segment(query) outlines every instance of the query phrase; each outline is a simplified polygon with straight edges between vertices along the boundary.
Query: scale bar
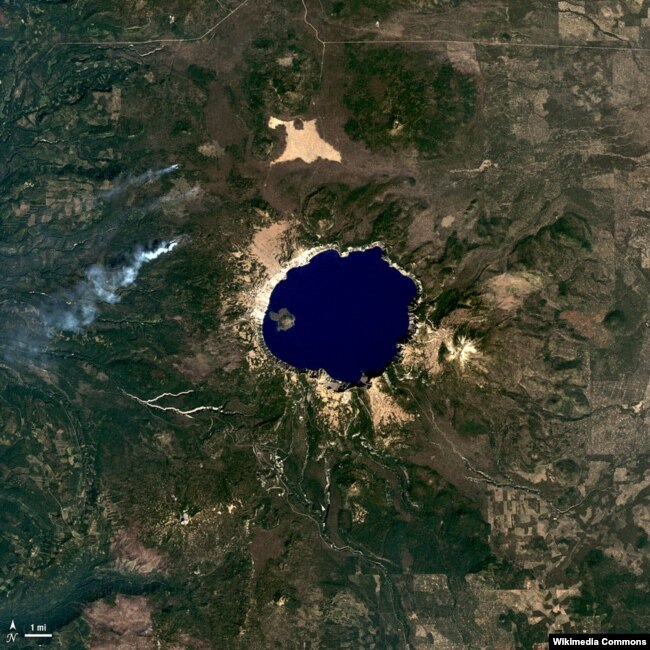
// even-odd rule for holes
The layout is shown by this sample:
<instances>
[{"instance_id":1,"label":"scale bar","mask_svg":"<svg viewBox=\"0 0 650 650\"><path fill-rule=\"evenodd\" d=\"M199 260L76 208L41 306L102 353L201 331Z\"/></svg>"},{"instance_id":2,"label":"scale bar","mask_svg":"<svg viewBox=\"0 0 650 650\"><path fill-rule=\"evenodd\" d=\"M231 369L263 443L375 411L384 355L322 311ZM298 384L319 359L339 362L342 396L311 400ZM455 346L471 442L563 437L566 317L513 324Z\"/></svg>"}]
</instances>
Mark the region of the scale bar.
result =
<instances>
[{"instance_id":1,"label":"scale bar","mask_svg":"<svg viewBox=\"0 0 650 650\"><path fill-rule=\"evenodd\" d=\"M27 633L23 635L26 638L50 638L54 637L52 633Z\"/></svg>"}]
</instances>

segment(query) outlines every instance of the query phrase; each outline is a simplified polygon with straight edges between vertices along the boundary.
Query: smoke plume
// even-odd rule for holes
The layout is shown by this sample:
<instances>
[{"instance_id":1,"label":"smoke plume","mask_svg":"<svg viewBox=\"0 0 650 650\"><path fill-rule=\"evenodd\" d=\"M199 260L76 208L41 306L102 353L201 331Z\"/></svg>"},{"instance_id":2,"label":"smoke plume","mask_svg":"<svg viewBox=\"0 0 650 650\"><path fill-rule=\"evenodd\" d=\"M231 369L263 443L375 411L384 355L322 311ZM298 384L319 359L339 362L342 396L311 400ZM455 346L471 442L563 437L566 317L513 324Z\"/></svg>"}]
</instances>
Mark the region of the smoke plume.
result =
<instances>
[{"instance_id":1,"label":"smoke plume","mask_svg":"<svg viewBox=\"0 0 650 650\"><path fill-rule=\"evenodd\" d=\"M130 176L121 182L117 183L114 187L107 191L104 195L106 199L111 199L130 188L139 186L157 181L161 177L179 170L179 164L173 164L164 168L153 170L149 170L135 177Z\"/></svg>"},{"instance_id":2,"label":"smoke plume","mask_svg":"<svg viewBox=\"0 0 650 650\"><path fill-rule=\"evenodd\" d=\"M62 332L80 332L94 321L102 303L114 304L120 301L119 290L134 284L143 265L171 251L178 245L178 241L173 240L161 243L149 251L139 246L132 254L128 263L116 268L108 268L100 264L93 265L87 269L84 279L71 288L49 298L40 311L41 318L49 336Z\"/></svg>"}]
</instances>

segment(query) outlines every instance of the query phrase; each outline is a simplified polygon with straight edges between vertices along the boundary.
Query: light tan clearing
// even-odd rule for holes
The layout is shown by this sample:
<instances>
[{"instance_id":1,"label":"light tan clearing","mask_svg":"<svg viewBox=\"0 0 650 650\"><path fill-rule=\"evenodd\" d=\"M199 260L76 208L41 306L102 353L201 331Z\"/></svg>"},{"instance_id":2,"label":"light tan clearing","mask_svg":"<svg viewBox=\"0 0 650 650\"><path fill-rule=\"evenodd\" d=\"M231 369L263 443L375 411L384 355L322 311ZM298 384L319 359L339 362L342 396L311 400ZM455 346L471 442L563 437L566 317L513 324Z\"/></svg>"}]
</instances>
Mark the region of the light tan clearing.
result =
<instances>
[{"instance_id":1,"label":"light tan clearing","mask_svg":"<svg viewBox=\"0 0 650 650\"><path fill-rule=\"evenodd\" d=\"M114 122L118 120L120 115L122 104L122 94L120 88L114 88L110 91L106 92L100 91L96 91L92 93L97 109L102 112L106 112L110 115L110 120Z\"/></svg>"},{"instance_id":2,"label":"light tan clearing","mask_svg":"<svg viewBox=\"0 0 650 650\"><path fill-rule=\"evenodd\" d=\"M549 481L549 471L552 471L552 463L545 464L538 464L533 472L526 472L520 468L514 469L512 471L525 480L535 484Z\"/></svg>"},{"instance_id":3,"label":"light tan clearing","mask_svg":"<svg viewBox=\"0 0 650 650\"><path fill-rule=\"evenodd\" d=\"M252 305L252 315L260 324L263 320L272 291L279 282L286 278L287 273L292 269L307 264L313 256L325 249L322 247L309 248L311 249L296 250L293 257L287 262L279 267L278 271L270 276L266 281L258 282L247 294L243 304Z\"/></svg>"},{"instance_id":4,"label":"light tan clearing","mask_svg":"<svg viewBox=\"0 0 650 650\"><path fill-rule=\"evenodd\" d=\"M632 509L634 523L645 531L647 535L650 535L650 507L646 505L642 504L636 504Z\"/></svg>"},{"instance_id":5,"label":"light tan clearing","mask_svg":"<svg viewBox=\"0 0 650 650\"><path fill-rule=\"evenodd\" d=\"M300 120L284 121L272 116L267 123L272 130L284 125L286 132L286 142L285 149L279 157L272 161L270 165L296 160L302 160L306 163L312 163L319 159L341 162L341 154L332 146L323 140L318 132L315 119L304 121Z\"/></svg>"},{"instance_id":6,"label":"light tan clearing","mask_svg":"<svg viewBox=\"0 0 650 650\"><path fill-rule=\"evenodd\" d=\"M383 383L375 379L367 391L370 404L370 408L373 424L376 430L391 424L402 424L413 420L414 416L403 409L395 399L387 392L384 389Z\"/></svg>"},{"instance_id":7,"label":"light tan clearing","mask_svg":"<svg viewBox=\"0 0 650 650\"><path fill-rule=\"evenodd\" d=\"M292 63L293 65L294 58L293 54L288 54L288 55L281 57L279 57L276 61L281 67L285 67L286 68L291 67Z\"/></svg>"},{"instance_id":8,"label":"light tan clearing","mask_svg":"<svg viewBox=\"0 0 650 650\"><path fill-rule=\"evenodd\" d=\"M95 208L96 196L96 189L90 183L62 182L56 183L52 181L46 183L45 192L45 204L48 209L36 218L36 223L47 223L52 220L58 220L68 217L73 217L77 220L84 221L90 219ZM21 203L21 207L25 204Z\"/></svg>"},{"instance_id":9,"label":"light tan clearing","mask_svg":"<svg viewBox=\"0 0 650 650\"><path fill-rule=\"evenodd\" d=\"M486 284L487 290L484 294L489 301L501 309L510 311L516 309L522 305L526 297L542 287L542 280L539 276L532 273L524 272L519 273L505 273L492 277Z\"/></svg>"},{"instance_id":10,"label":"light tan clearing","mask_svg":"<svg viewBox=\"0 0 650 650\"><path fill-rule=\"evenodd\" d=\"M587 42L593 40L595 31L593 23L591 23L586 15L585 7L577 4L560 1L558 5L559 12L558 17L558 26L560 38L566 41L571 41L575 40Z\"/></svg>"},{"instance_id":11,"label":"light tan clearing","mask_svg":"<svg viewBox=\"0 0 650 650\"><path fill-rule=\"evenodd\" d=\"M478 608L478 617L488 619L495 603L526 616L531 625L539 624L546 619L551 619L553 623L553 630L572 622L566 610L567 603L581 593L578 585L567 588L545 588L529 578L525 583L523 589L495 589L488 585L481 576L471 576L468 582L472 590L484 605Z\"/></svg>"},{"instance_id":12,"label":"light tan clearing","mask_svg":"<svg viewBox=\"0 0 650 650\"><path fill-rule=\"evenodd\" d=\"M269 360L270 356L264 345L261 335L261 327L272 291L276 284L283 279L291 268L304 264L310 259L314 251L298 251L288 263L281 265L278 260L289 233L290 225L289 221L271 222L269 213L263 211L258 211L259 216L266 220L268 224L255 233L247 249L234 251L232 255L232 263L238 267L238 276L242 284L240 288L224 305L224 310L236 308L246 310L251 318L238 323L229 333L244 344L247 349L245 359L251 371L259 372Z\"/></svg>"},{"instance_id":13,"label":"light tan clearing","mask_svg":"<svg viewBox=\"0 0 650 650\"><path fill-rule=\"evenodd\" d=\"M650 470L645 472L643 480L635 478L634 482L620 484L618 485L619 493L616 498L616 506L621 506L633 500L646 488L650 485Z\"/></svg>"},{"instance_id":14,"label":"light tan clearing","mask_svg":"<svg viewBox=\"0 0 650 650\"><path fill-rule=\"evenodd\" d=\"M320 405L319 414L332 429L338 433L343 433L346 427L352 420L354 414L351 402L352 398L351 391L336 392L330 389L326 378L321 378L314 384L313 388Z\"/></svg>"},{"instance_id":15,"label":"light tan clearing","mask_svg":"<svg viewBox=\"0 0 650 650\"><path fill-rule=\"evenodd\" d=\"M580 34L588 41L600 41L619 42L624 41L638 43L640 36L640 29L638 25L626 25L623 20L624 12L620 4L615 8L604 6L589 7L588 11L586 1L571 0L571 2L560 0L558 3L560 36L568 39L572 37L577 38ZM590 26L591 34L586 31ZM583 25L578 25L581 20Z\"/></svg>"},{"instance_id":16,"label":"light tan clearing","mask_svg":"<svg viewBox=\"0 0 650 650\"><path fill-rule=\"evenodd\" d=\"M447 55L452 66L461 73L467 74L480 75L480 69L476 54L476 48L474 43L462 43L451 42L447 44Z\"/></svg>"},{"instance_id":17,"label":"light tan clearing","mask_svg":"<svg viewBox=\"0 0 650 650\"><path fill-rule=\"evenodd\" d=\"M569 11L575 14L587 15L586 12L584 0L572 0L572 3L565 0L558 0L558 9L560 12Z\"/></svg>"},{"instance_id":18,"label":"light tan clearing","mask_svg":"<svg viewBox=\"0 0 650 650\"><path fill-rule=\"evenodd\" d=\"M178 642L165 648L168 650L213 650L214 646L210 642L192 637L187 634L180 634L178 638Z\"/></svg>"},{"instance_id":19,"label":"light tan clearing","mask_svg":"<svg viewBox=\"0 0 650 650\"><path fill-rule=\"evenodd\" d=\"M361 524L366 520L368 512L361 504L354 502L356 503L352 503L350 508L352 515L352 524Z\"/></svg>"},{"instance_id":20,"label":"light tan clearing","mask_svg":"<svg viewBox=\"0 0 650 650\"><path fill-rule=\"evenodd\" d=\"M287 221L281 221L272 224L256 232L254 236L250 249L250 253L255 260L265 268L267 276L272 277L281 271L281 265L278 259L282 250L283 238L290 225Z\"/></svg>"},{"instance_id":21,"label":"light tan clearing","mask_svg":"<svg viewBox=\"0 0 650 650\"><path fill-rule=\"evenodd\" d=\"M116 557L115 566L117 570L127 573L133 573L146 574L154 572L161 571L165 563L163 556L156 550L148 548L141 543L134 532L127 530L122 530L111 543L111 553Z\"/></svg>"},{"instance_id":22,"label":"light tan clearing","mask_svg":"<svg viewBox=\"0 0 650 650\"><path fill-rule=\"evenodd\" d=\"M420 324L411 339L404 347L402 352L403 356L403 366L410 370L425 370L429 376L435 376L443 369L439 359L439 351L442 344L445 343L453 338L453 332L446 328L435 329L428 325Z\"/></svg>"},{"instance_id":23,"label":"light tan clearing","mask_svg":"<svg viewBox=\"0 0 650 650\"><path fill-rule=\"evenodd\" d=\"M90 650L149 650L156 647L153 631L150 606L145 597L127 597L117 594L114 606L103 601L97 601L83 611L83 617L91 628L91 636L89 646Z\"/></svg>"},{"instance_id":24,"label":"light tan clearing","mask_svg":"<svg viewBox=\"0 0 650 650\"><path fill-rule=\"evenodd\" d=\"M198 147L198 152L202 155L209 158L218 158L222 156L225 151L223 147L221 147L217 141L212 141L203 144Z\"/></svg>"},{"instance_id":25,"label":"light tan clearing","mask_svg":"<svg viewBox=\"0 0 650 650\"><path fill-rule=\"evenodd\" d=\"M482 173L490 169L495 168L499 168L498 164L489 159L484 159L478 167L472 168L458 169L454 169L450 170L450 173Z\"/></svg>"},{"instance_id":26,"label":"light tan clearing","mask_svg":"<svg viewBox=\"0 0 650 650\"><path fill-rule=\"evenodd\" d=\"M620 540L616 540L616 546L607 547L603 550L605 556L615 561L629 572L637 576L644 575L643 565L645 564L646 556L635 549L625 548Z\"/></svg>"},{"instance_id":27,"label":"light tan clearing","mask_svg":"<svg viewBox=\"0 0 650 650\"><path fill-rule=\"evenodd\" d=\"M290 269L307 263L314 251L299 251L291 261L283 265L278 261L290 227L288 220L272 223L256 232L246 253L237 253L233 254L241 270L241 277L248 286L237 294L236 303L249 311L252 318L246 323L240 324L237 328L237 335L247 346L246 360L250 369L257 373L269 359L269 355L262 341L259 328L264 318L271 293L278 282L282 280Z\"/></svg>"}]
</instances>

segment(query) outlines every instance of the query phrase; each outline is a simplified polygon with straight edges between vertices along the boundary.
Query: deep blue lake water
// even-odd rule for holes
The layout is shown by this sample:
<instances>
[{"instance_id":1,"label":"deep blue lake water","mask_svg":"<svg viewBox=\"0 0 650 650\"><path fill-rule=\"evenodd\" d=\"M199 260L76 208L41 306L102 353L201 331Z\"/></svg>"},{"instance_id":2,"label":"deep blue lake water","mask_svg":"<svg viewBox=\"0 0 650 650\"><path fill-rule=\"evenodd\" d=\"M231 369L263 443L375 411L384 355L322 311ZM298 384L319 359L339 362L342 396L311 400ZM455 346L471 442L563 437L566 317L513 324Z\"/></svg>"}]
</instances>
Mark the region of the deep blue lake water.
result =
<instances>
[{"instance_id":1,"label":"deep blue lake water","mask_svg":"<svg viewBox=\"0 0 650 650\"><path fill-rule=\"evenodd\" d=\"M314 256L306 265L289 270L286 278L277 284L272 293L263 323L263 337L270 351L278 358L296 368L312 370L324 369L333 379L352 384L358 383L364 375L380 374L396 355L398 343L407 336L409 328L409 306L417 296L417 287L413 280L390 265L383 257L382 248L374 247L342 256L335 250L328 250Z\"/></svg>"}]
</instances>

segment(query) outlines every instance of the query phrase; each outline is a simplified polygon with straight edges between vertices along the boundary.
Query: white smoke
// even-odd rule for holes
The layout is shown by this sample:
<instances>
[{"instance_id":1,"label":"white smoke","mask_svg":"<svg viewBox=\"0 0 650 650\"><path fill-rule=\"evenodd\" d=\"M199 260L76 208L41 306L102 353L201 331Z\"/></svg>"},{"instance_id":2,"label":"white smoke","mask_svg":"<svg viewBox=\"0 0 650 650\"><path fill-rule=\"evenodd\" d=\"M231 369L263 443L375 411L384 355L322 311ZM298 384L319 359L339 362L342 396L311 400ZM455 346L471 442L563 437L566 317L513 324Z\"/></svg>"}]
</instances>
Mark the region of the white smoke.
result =
<instances>
[{"instance_id":1,"label":"white smoke","mask_svg":"<svg viewBox=\"0 0 650 650\"><path fill-rule=\"evenodd\" d=\"M180 168L179 164L172 164L172 165L156 170L149 170L135 177L130 176L121 182L118 183L112 188L105 193L105 198L110 199L116 196L126 190L132 187L154 182L163 176L175 172Z\"/></svg>"},{"instance_id":2,"label":"white smoke","mask_svg":"<svg viewBox=\"0 0 650 650\"><path fill-rule=\"evenodd\" d=\"M160 243L150 251L138 246L132 254L130 261L121 267L111 269L97 263L88 268L83 279L70 289L50 299L41 309L41 316L47 332L50 336L58 332L80 332L95 320L101 303L113 304L119 302L120 298L119 290L128 287L134 283L143 265L173 250L178 244L177 239Z\"/></svg>"},{"instance_id":3,"label":"white smoke","mask_svg":"<svg viewBox=\"0 0 650 650\"><path fill-rule=\"evenodd\" d=\"M140 185L146 183L152 182L158 179L162 176L173 172L179 169L179 164L172 164L170 166L156 170L149 170L131 180L131 185Z\"/></svg>"}]
</instances>

